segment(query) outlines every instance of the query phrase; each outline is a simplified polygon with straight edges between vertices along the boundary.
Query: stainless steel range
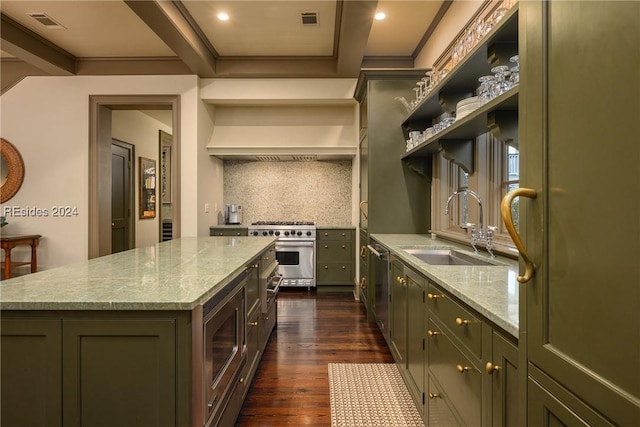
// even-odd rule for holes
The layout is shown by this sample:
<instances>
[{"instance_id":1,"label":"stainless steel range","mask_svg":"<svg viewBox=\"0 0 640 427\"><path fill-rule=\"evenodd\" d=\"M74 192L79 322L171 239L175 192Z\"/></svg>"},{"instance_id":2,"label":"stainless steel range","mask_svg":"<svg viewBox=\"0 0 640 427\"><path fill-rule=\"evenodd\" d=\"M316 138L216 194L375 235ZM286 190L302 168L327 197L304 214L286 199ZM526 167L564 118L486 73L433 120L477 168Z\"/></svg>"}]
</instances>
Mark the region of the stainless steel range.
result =
<instances>
[{"instance_id":1,"label":"stainless steel range","mask_svg":"<svg viewBox=\"0 0 640 427\"><path fill-rule=\"evenodd\" d=\"M316 226L314 222L298 221L259 221L251 224L248 228L250 236L272 236L277 237L276 246L276 256L279 266L279 272L283 277L281 287L316 287L315 257Z\"/></svg>"}]
</instances>

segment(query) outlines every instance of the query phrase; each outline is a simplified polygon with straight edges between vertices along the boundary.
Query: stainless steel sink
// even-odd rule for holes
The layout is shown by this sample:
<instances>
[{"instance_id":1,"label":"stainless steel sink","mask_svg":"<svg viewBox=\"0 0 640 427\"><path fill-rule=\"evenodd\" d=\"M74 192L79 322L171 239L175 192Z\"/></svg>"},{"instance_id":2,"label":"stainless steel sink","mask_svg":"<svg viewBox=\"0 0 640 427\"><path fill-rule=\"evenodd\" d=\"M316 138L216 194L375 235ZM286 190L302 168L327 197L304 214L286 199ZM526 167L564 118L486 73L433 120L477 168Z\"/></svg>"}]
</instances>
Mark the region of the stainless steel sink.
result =
<instances>
[{"instance_id":1,"label":"stainless steel sink","mask_svg":"<svg viewBox=\"0 0 640 427\"><path fill-rule=\"evenodd\" d=\"M418 258L428 264L435 265L456 265L467 266L471 265L486 266L490 266L494 264L468 255L455 250L441 249L404 249L404 251Z\"/></svg>"}]
</instances>

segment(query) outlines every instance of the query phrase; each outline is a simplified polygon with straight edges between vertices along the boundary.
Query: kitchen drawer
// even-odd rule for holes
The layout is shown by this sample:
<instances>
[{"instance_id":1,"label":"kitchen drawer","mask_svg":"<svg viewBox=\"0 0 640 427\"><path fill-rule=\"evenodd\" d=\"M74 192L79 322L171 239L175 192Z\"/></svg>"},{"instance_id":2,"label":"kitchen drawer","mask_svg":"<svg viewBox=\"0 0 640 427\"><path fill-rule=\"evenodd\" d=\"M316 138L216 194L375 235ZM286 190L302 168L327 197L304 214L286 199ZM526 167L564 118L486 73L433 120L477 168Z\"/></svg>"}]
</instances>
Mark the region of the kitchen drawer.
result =
<instances>
[{"instance_id":1,"label":"kitchen drawer","mask_svg":"<svg viewBox=\"0 0 640 427\"><path fill-rule=\"evenodd\" d=\"M248 236L248 228L227 228L229 227L222 228L218 228L210 227L210 236Z\"/></svg>"},{"instance_id":2,"label":"kitchen drawer","mask_svg":"<svg viewBox=\"0 0 640 427\"><path fill-rule=\"evenodd\" d=\"M275 245L271 245L267 250L263 251L260 263L260 268L261 276L266 270L266 269L272 265L276 258L275 253Z\"/></svg>"},{"instance_id":3,"label":"kitchen drawer","mask_svg":"<svg viewBox=\"0 0 640 427\"><path fill-rule=\"evenodd\" d=\"M352 263L354 255L352 242L346 242L317 242L316 249L317 247L317 263L337 262Z\"/></svg>"},{"instance_id":4,"label":"kitchen drawer","mask_svg":"<svg viewBox=\"0 0 640 427\"><path fill-rule=\"evenodd\" d=\"M447 331L430 316L429 321L429 331L438 334L429 336L428 353L428 359L430 374L434 376L456 409L466 425L480 425L482 421L482 371L460 351L447 335Z\"/></svg>"},{"instance_id":5,"label":"kitchen drawer","mask_svg":"<svg viewBox=\"0 0 640 427\"><path fill-rule=\"evenodd\" d=\"M350 241L354 240L353 235L354 231L350 229L317 229L317 241Z\"/></svg>"},{"instance_id":6,"label":"kitchen drawer","mask_svg":"<svg viewBox=\"0 0 640 427\"><path fill-rule=\"evenodd\" d=\"M460 424L454 413L453 409L451 409L452 405L448 397L441 387L437 386L435 380L430 377L428 381L427 407L428 421L428 426L459 426Z\"/></svg>"},{"instance_id":7,"label":"kitchen drawer","mask_svg":"<svg viewBox=\"0 0 640 427\"><path fill-rule=\"evenodd\" d=\"M317 279L318 284L347 284L352 285L354 276L352 263L321 263L323 264L318 264Z\"/></svg>"},{"instance_id":8,"label":"kitchen drawer","mask_svg":"<svg viewBox=\"0 0 640 427\"><path fill-rule=\"evenodd\" d=\"M260 323L259 327L260 333L260 350L263 351L276 324L277 316L277 301L274 301L270 306L266 314L263 314L260 318Z\"/></svg>"},{"instance_id":9,"label":"kitchen drawer","mask_svg":"<svg viewBox=\"0 0 640 427\"><path fill-rule=\"evenodd\" d=\"M482 330L483 322L469 311L454 301L446 294L430 282L428 289L428 304L430 312L436 316L469 350L479 358L482 358Z\"/></svg>"}]
</instances>

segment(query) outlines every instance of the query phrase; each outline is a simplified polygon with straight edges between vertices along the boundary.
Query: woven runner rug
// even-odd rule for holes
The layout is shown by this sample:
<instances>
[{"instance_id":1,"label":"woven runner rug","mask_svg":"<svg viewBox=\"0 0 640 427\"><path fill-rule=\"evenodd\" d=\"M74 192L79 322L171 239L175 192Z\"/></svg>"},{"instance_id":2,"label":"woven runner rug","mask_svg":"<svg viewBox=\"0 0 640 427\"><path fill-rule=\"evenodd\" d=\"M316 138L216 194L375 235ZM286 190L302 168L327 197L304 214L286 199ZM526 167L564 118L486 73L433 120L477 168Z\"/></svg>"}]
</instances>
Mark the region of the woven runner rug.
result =
<instances>
[{"instance_id":1,"label":"woven runner rug","mask_svg":"<svg viewBox=\"0 0 640 427\"><path fill-rule=\"evenodd\" d=\"M381 427L424 427L423 422L404 382L395 364L391 363L377 364L337 363L329 363L328 367L330 394L330 400L332 427L366 427L370 426Z\"/></svg>"}]
</instances>

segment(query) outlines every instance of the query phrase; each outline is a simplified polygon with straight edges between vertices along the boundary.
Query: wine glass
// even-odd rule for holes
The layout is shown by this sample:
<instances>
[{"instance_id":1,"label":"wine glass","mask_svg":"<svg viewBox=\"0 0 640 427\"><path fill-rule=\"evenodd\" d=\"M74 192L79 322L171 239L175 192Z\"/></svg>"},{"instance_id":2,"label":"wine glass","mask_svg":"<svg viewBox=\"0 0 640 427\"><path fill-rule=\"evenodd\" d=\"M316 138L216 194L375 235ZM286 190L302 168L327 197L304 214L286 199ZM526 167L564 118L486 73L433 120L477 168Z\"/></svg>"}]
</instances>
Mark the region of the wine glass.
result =
<instances>
[{"instance_id":1,"label":"wine glass","mask_svg":"<svg viewBox=\"0 0 640 427\"><path fill-rule=\"evenodd\" d=\"M495 80L495 76L491 75L485 75L487 76L482 76L478 79L481 84L479 91L479 97L482 104L486 103L492 99L492 87Z\"/></svg>"},{"instance_id":2,"label":"wine glass","mask_svg":"<svg viewBox=\"0 0 640 427\"><path fill-rule=\"evenodd\" d=\"M510 75L509 66L505 65L501 65L492 68L491 70L495 75L495 83L493 86L493 97L498 96L510 89L511 85L507 77Z\"/></svg>"}]
</instances>

